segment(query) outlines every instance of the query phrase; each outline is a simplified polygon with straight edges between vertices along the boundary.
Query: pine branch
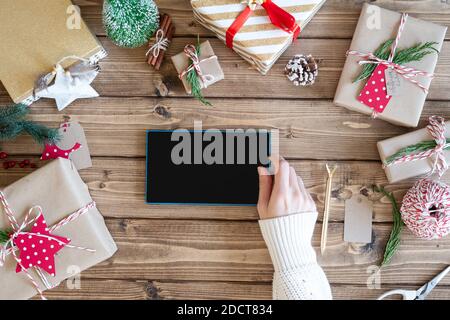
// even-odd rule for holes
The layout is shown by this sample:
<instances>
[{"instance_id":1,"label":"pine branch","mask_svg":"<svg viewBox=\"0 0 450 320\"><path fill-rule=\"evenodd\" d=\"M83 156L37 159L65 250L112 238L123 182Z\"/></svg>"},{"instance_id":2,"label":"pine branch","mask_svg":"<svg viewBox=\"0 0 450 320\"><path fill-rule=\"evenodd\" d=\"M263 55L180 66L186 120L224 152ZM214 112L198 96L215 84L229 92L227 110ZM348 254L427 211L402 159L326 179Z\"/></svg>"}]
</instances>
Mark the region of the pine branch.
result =
<instances>
[{"instance_id":1,"label":"pine branch","mask_svg":"<svg viewBox=\"0 0 450 320\"><path fill-rule=\"evenodd\" d=\"M202 93L201 83L200 82L199 77L195 69L193 67L193 69L189 71L186 77L186 79L189 84L191 88L191 92L192 96L207 106L213 106L210 102L205 99ZM196 47L197 55L198 56L200 56L200 45L199 43Z\"/></svg>"},{"instance_id":2,"label":"pine branch","mask_svg":"<svg viewBox=\"0 0 450 320\"><path fill-rule=\"evenodd\" d=\"M0 245L4 245L9 239L10 231L6 230L0 230Z\"/></svg>"},{"instance_id":3,"label":"pine branch","mask_svg":"<svg viewBox=\"0 0 450 320\"><path fill-rule=\"evenodd\" d=\"M385 162L384 160L385 165L388 165L394 162L403 156L416 154L427 150L433 149L437 146L436 141L432 140L427 140L429 141L423 141L413 145L410 145L401 149L392 155L386 158ZM449 150L450 148L450 139L446 139L446 144L448 146L443 149L445 150Z\"/></svg>"},{"instance_id":4,"label":"pine branch","mask_svg":"<svg viewBox=\"0 0 450 320\"><path fill-rule=\"evenodd\" d=\"M24 117L29 113L29 109L26 105L22 104L18 104L16 105L11 105L4 107L0 107L0 123L6 121L14 119L19 119Z\"/></svg>"},{"instance_id":5,"label":"pine branch","mask_svg":"<svg viewBox=\"0 0 450 320\"><path fill-rule=\"evenodd\" d=\"M59 134L58 129L51 129L46 127L46 126L29 121L22 121L22 130L34 138L38 143L43 144L47 142L53 144L57 142L60 138Z\"/></svg>"},{"instance_id":6,"label":"pine branch","mask_svg":"<svg viewBox=\"0 0 450 320\"><path fill-rule=\"evenodd\" d=\"M25 117L29 112L29 108L22 104L18 104L0 108L0 141L12 140L23 133L28 133L36 141L41 144L46 143L44 142L54 143L58 141L59 137L58 129L50 129L43 125L25 119Z\"/></svg>"},{"instance_id":7,"label":"pine branch","mask_svg":"<svg viewBox=\"0 0 450 320\"><path fill-rule=\"evenodd\" d=\"M397 203L392 193L390 193L382 187L374 186L374 191L383 193L389 199L392 205L393 225L388 242L387 242L381 266L385 266L385 265L389 264L392 258L398 249L400 242L400 237L403 226L403 223L401 219L401 214Z\"/></svg>"},{"instance_id":8,"label":"pine branch","mask_svg":"<svg viewBox=\"0 0 450 320\"><path fill-rule=\"evenodd\" d=\"M411 62L416 61L420 61L426 56L430 54L435 53L439 54L438 50L434 48L434 45L439 44L436 42L426 42L417 44L409 48L406 48L401 50L397 50L394 56L393 62L400 65ZM392 42L393 44L394 39L390 39L381 45L374 53L375 56L383 60L387 60L389 58ZM369 78L377 66L377 64L364 64L362 71L359 75L353 82L357 82Z\"/></svg>"}]
</instances>

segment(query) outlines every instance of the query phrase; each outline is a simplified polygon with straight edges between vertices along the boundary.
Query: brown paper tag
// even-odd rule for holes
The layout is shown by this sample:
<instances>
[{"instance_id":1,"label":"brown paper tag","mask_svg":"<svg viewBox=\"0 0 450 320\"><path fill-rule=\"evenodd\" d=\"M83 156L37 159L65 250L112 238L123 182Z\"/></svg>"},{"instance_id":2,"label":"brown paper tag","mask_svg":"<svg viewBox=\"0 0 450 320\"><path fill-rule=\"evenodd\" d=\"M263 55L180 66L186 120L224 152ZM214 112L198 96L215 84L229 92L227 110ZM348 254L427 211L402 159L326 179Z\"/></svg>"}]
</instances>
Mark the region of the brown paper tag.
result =
<instances>
[{"instance_id":1,"label":"brown paper tag","mask_svg":"<svg viewBox=\"0 0 450 320\"><path fill-rule=\"evenodd\" d=\"M387 68L385 71L386 86L387 94L390 96L397 96L400 94L401 88L401 79L398 73L396 72L391 68Z\"/></svg>"},{"instance_id":2,"label":"brown paper tag","mask_svg":"<svg viewBox=\"0 0 450 320\"><path fill-rule=\"evenodd\" d=\"M82 147L76 151L71 153L69 157L73 162L78 171L87 168L92 167L92 162L86 137L83 129L81 125L77 122L68 122L61 125L59 131L61 135L61 140L56 144L59 148L64 149L69 149L73 147L76 143L80 143Z\"/></svg>"},{"instance_id":3,"label":"brown paper tag","mask_svg":"<svg viewBox=\"0 0 450 320\"><path fill-rule=\"evenodd\" d=\"M370 243L372 236L372 223L373 203L364 196L360 195L356 195L350 199L345 202L345 213L344 236L344 241L350 242L363 243Z\"/></svg>"}]
</instances>

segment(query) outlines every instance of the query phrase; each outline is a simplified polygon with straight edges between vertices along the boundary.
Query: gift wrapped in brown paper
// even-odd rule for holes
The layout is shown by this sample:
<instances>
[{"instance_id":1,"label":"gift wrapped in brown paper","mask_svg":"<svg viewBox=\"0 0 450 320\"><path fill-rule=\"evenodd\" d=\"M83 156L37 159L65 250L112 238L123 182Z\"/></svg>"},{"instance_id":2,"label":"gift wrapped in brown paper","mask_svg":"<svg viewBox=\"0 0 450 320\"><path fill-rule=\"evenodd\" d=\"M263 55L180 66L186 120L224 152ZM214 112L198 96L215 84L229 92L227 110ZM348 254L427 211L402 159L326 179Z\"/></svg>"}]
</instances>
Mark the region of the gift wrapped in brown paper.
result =
<instances>
[{"instance_id":1,"label":"gift wrapped in brown paper","mask_svg":"<svg viewBox=\"0 0 450 320\"><path fill-rule=\"evenodd\" d=\"M217 58L208 40L200 44L200 55L197 56L195 52L195 47L192 45L187 45L184 51L172 57L172 61L181 79L187 93L191 95L191 87L187 80L187 73L192 69L189 69L194 67L200 79L200 85L202 89L207 87L223 79L224 79L224 74Z\"/></svg>"},{"instance_id":2,"label":"gift wrapped in brown paper","mask_svg":"<svg viewBox=\"0 0 450 320\"><path fill-rule=\"evenodd\" d=\"M402 135L381 141L377 143L378 150L389 182L393 183L417 176L430 175L434 173L440 176L447 170L447 161L450 161L450 151L446 150L450 147L446 140L450 138L450 124L444 122L444 118L433 116L430 117L428 127Z\"/></svg>"},{"instance_id":3,"label":"gift wrapped in brown paper","mask_svg":"<svg viewBox=\"0 0 450 320\"><path fill-rule=\"evenodd\" d=\"M294 38L308 23L326 1L324 0L218 0L191 0L194 14L197 21L206 28L212 31L232 49L257 69L261 74L266 74L281 55L291 44ZM285 30L292 22L296 25L290 30ZM273 6L281 8L284 12L279 16L281 10ZM229 37L231 32L233 36Z\"/></svg>"},{"instance_id":4,"label":"gift wrapped in brown paper","mask_svg":"<svg viewBox=\"0 0 450 320\"><path fill-rule=\"evenodd\" d=\"M399 125L410 127L417 127L427 93L438 58L438 53L441 49L447 28L442 26L368 4L364 4L353 38L337 89L334 101L336 105L365 114L374 115L383 120ZM431 48L427 47L420 52L429 52L419 60L395 64L398 51L425 43L433 44ZM355 81L368 63L377 67L368 80ZM392 45L386 47L384 52L388 52L386 58L380 59L376 53L377 49L388 40L392 40ZM384 73L389 71L395 78L391 79L385 78ZM389 86L383 82L389 82Z\"/></svg>"},{"instance_id":5,"label":"gift wrapped in brown paper","mask_svg":"<svg viewBox=\"0 0 450 320\"><path fill-rule=\"evenodd\" d=\"M113 255L117 248L106 226L103 218L92 199L87 188L70 160L62 159L57 159L27 176L4 188L0 194L2 199L0 214L0 230L10 230L14 250L5 248L5 244L0 245L5 254L3 264L0 268L0 299L27 299L33 297L39 292L54 287L67 278L74 276L74 272L80 272L105 260ZM55 275L48 274L44 269L34 266L16 273L16 268L19 262L28 267L26 259L33 259L32 248L27 248L31 256L24 256L19 250L19 231L15 233L14 220L19 226L32 218L26 214L32 209L41 208L45 222L54 236L71 239L69 245L61 248L54 257ZM33 230L28 226L22 230L21 237L25 234L32 234ZM7 211L14 215L12 221L8 218ZM49 260L47 256L42 259L42 263Z\"/></svg>"}]
</instances>

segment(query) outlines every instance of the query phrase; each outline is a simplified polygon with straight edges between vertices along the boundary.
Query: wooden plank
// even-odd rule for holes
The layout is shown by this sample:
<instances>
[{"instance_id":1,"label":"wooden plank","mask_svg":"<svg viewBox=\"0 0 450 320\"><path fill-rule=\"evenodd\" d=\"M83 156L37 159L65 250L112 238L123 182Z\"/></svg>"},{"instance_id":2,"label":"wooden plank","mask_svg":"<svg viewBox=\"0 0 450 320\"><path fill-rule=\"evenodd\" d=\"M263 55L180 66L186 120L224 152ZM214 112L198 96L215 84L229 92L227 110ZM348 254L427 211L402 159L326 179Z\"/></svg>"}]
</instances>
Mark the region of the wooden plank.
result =
<instances>
[{"instance_id":1,"label":"wooden plank","mask_svg":"<svg viewBox=\"0 0 450 320\"><path fill-rule=\"evenodd\" d=\"M195 121L202 121L203 128L258 128L279 129L280 153L288 158L306 159L347 160L378 160L379 156L376 147L377 141L402 134L413 129L395 126L379 119L373 120L369 117L334 105L328 100L313 101L309 100L288 100L222 99L213 99L214 108L198 106L192 99L120 98L99 98L91 100L79 100L62 113L58 112L52 100L41 100L31 106L31 119L56 128L67 117L80 122L85 128L92 156L145 157L145 129L156 129L192 128ZM26 135L3 145L4 150L12 154L37 155L41 154L41 147L35 143ZM425 126L430 115L437 114L450 119L450 101L428 101L425 106L419 127ZM0 98L0 105L8 103L8 98Z\"/></svg>"},{"instance_id":2,"label":"wooden plank","mask_svg":"<svg viewBox=\"0 0 450 320\"><path fill-rule=\"evenodd\" d=\"M145 177L145 159L94 158L92 168L81 171L81 176L88 186L93 197L104 215L110 217L130 217L168 219L214 219L237 220L256 220L258 216L255 207L227 207L156 205L148 205L144 203ZM345 200L349 199L354 194L362 194L367 196L374 202L374 222L392 222L391 205L386 198L372 192L372 185L377 184L383 185L387 184L385 174L378 162L343 161L337 163L339 167L334 179L330 217L331 221L343 221ZM325 162L305 160L299 161L289 161L304 180L305 185L311 193L316 202L319 212L322 214L326 179ZM29 173L31 169L22 169L17 167L9 170L0 169L0 186L8 185ZM387 189L392 190L399 202L405 193L413 185L413 179L401 183L389 185ZM442 181L450 183L450 171L442 177ZM22 160L22 157L11 157L18 162ZM32 162L39 162L35 157Z\"/></svg>"},{"instance_id":3,"label":"wooden plank","mask_svg":"<svg viewBox=\"0 0 450 320\"><path fill-rule=\"evenodd\" d=\"M262 76L237 55L233 53L217 39L209 39L218 57L225 74L225 79L209 87L204 92L206 97L251 98L333 99L345 59L345 54L349 47L351 40L343 39L308 39L294 44L282 55L267 76ZM156 89L163 83L168 90L168 95L172 97L186 97L187 95L170 60L171 56L182 51L186 43L196 43L196 38L175 38L165 57L165 62L160 71L156 73L145 61L145 47L134 49L126 49L117 47L106 38L102 38L101 41L110 55L100 63L102 71L98 76L93 85L102 96L156 96L161 93ZM297 87L291 84L284 75L284 69L287 62L293 55L300 52L313 54L319 61L319 75L315 84L309 87ZM446 89L450 79L450 42L446 42L440 54L440 58L435 72L436 76L431 85L428 98L432 100L450 100L450 91ZM6 95L5 89L1 86L0 95ZM193 105L202 106L197 102L192 100Z\"/></svg>"},{"instance_id":4,"label":"wooden plank","mask_svg":"<svg viewBox=\"0 0 450 320\"><path fill-rule=\"evenodd\" d=\"M229 222L224 221L108 219L107 225L119 247L118 252L109 260L84 272L82 277L91 278L118 279L158 279L162 281L209 281L268 282L272 280L273 267L257 223L240 221ZM406 229L402 234L402 241L398 252L394 257L391 264L380 271L379 278L373 277L374 270L380 261L392 226L384 224L374 224L372 243L365 245L348 244L343 241L343 223L330 223L327 251L324 256L318 256L318 260L332 284L366 285L368 283L385 285L392 284L399 285L403 284L420 285L424 283L447 266L450 260L450 238L440 240L426 241L417 239ZM312 241L315 248L319 248L321 224L317 224ZM450 285L450 277L443 279L442 284Z\"/></svg>"},{"instance_id":5,"label":"wooden plank","mask_svg":"<svg viewBox=\"0 0 450 320\"><path fill-rule=\"evenodd\" d=\"M327 2L315 16L306 28L301 33L301 38L351 38L352 36L364 1L342 0L327 0ZM385 8L401 12L406 12L418 18L444 25L450 25L450 17L449 19L450 8L445 1L437 0L423 0L410 2L406 1L380 0L382 1L371 1L372 4L377 4ZM194 20L189 0L159 0L157 3L160 11L170 14L174 20L176 27L176 37L189 36L194 34L198 34L202 37L214 37L213 33L197 24ZM81 12L83 17L96 35L105 35L104 29L102 24L101 7L104 0L75 0L74 3L81 6ZM448 32L446 38L450 38Z\"/></svg>"},{"instance_id":6,"label":"wooden plank","mask_svg":"<svg viewBox=\"0 0 450 320\"><path fill-rule=\"evenodd\" d=\"M46 298L63 300L74 299L97 300L149 299L153 300L168 299L193 300L209 300L213 299L226 300L266 300L272 298L272 288L271 283L265 282L247 283L187 281L176 282L135 280L113 280L85 279L81 278L80 288L73 289L71 281L69 287L65 281L59 287L45 292ZM379 289L369 289L365 286L347 285L336 284L332 286L333 298L337 300L347 300L351 299L366 300L373 300L386 291L399 288L395 285L384 286ZM450 287L440 285L432 291L426 300L441 300L450 298ZM401 288L415 290L418 286L401 285Z\"/></svg>"}]
</instances>

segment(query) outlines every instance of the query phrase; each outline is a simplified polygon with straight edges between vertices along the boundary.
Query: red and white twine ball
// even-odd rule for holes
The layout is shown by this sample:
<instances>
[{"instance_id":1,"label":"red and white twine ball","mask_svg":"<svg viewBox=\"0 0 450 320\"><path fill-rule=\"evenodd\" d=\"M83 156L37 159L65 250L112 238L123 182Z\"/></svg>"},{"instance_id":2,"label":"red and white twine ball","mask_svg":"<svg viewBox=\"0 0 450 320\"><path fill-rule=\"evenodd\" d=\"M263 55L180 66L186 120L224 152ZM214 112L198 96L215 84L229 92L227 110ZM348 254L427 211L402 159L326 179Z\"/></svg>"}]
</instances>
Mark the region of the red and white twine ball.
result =
<instances>
[{"instance_id":1,"label":"red and white twine ball","mask_svg":"<svg viewBox=\"0 0 450 320\"><path fill-rule=\"evenodd\" d=\"M450 233L450 186L443 183L426 179L417 182L406 194L402 202L401 215L404 222L411 232L419 238L429 240L440 239Z\"/></svg>"}]
</instances>

